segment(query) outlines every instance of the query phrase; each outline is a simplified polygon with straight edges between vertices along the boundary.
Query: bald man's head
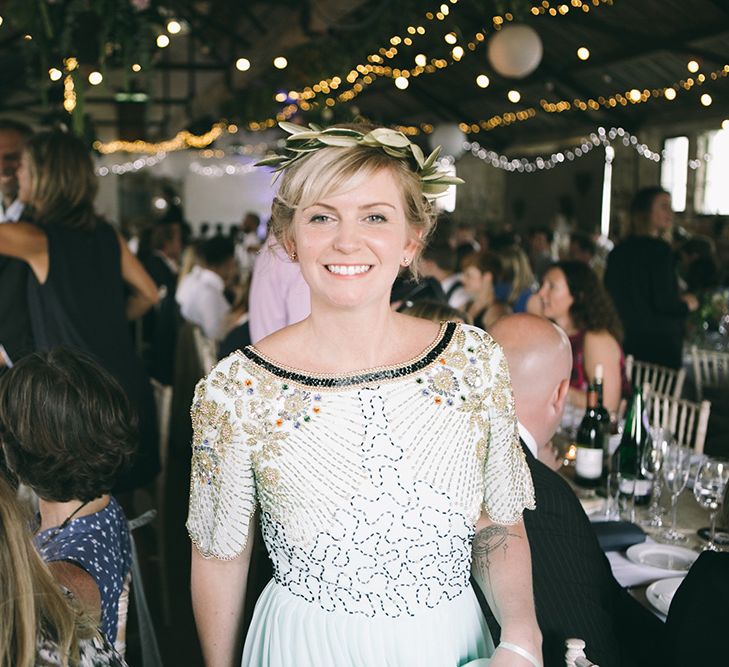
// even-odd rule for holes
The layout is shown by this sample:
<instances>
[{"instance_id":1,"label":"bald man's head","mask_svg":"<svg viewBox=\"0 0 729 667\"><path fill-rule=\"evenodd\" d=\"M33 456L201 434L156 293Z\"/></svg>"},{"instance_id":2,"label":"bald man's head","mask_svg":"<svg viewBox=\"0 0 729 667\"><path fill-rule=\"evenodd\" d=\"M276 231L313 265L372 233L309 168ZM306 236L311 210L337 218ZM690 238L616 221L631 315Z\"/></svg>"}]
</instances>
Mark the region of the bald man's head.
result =
<instances>
[{"instance_id":1,"label":"bald man's head","mask_svg":"<svg viewBox=\"0 0 729 667\"><path fill-rule=\"evenodd\" d=\"M559 423L567 394L572 365L571 345L564 331L546 319L528 314L515 314L500 319L490 329L491 334L504 350L511 376L515 398L517 417L541 446L551 438Z\"/></svg>"}]
</instances>

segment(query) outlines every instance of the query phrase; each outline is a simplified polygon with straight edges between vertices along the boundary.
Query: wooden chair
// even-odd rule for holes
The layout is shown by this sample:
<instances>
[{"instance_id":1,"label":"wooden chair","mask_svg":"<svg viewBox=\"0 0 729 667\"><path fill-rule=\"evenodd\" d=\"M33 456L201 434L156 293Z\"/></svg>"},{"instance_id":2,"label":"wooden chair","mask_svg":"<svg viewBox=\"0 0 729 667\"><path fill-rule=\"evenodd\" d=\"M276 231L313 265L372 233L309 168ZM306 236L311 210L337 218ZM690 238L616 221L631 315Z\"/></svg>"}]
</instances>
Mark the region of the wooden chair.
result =
<instances>
[{"instance_id":1,"label":"wooden chair","mask_svg":"<svg viewBox=\"0 0 729 667\"><path fill-rule=\"evenodd\" d=\"M193 337L196 350L204 372L205 376L209 374L217 363L217 347L216 342L208 338L204 335L199 327L194 327L193 332Z\"/></svg>"},{"instance_id":2,"label":"wooden chair","mask_svg":"<svg viewBox=\"0 0 729 667\"><path fill-rule=\"evenodd\" d=\"M625 361L625 368L626 376L633 386L642 386L647 382L650 386L652 391L661 394L680 399L687 371L683 368L677 370L651 363L635 360L633 355L627 355Z\"/></svg>"},{"instance_id":3,"label":"wooden chair","mask_svg":"<svg viewBox=\"0 0 729 667\"><path fill-rule=\"evenodd\" d=\"M173 391L171 386L162 384L152 377L150 381L152 386L156 405L159 437L159 444L160 472L157 478L155 492L156 497L155 502L157 513L156 531L157 543L157 555L159 564L160 584L165 625L169 625L171 617L168 581L165 533L166 503L166 486L168 466L171 414Z\"/></svg>"},{"instance_id":4,"label":"wooden chair","mask_svg":"<svg viewBox=\"0 0 729 667\"><path fill-rule=\"evenodd\" d=\"M573 638L565 639L566 650L565 657L565 667L598 667L600 666L592 662L586 657L585 652L586 644L584 640Z\"/></svg>"},{"instance_id":5,"label":"wooden chair","mask_svg":"<svg viewBox=\"0 0 729 667\"><path fill-rule=\"evenodd\" d=\"M729 388L729 352L722 352L699 349L695 345L691 347L691 353L697 401L703 400L705 387L710 388Z\"/></svg>"},{"instance_id":6,"label":"wooden chair","mask_svg":"<svg viewBox=\"0 0 729 667\"><path fill-rule=\"evenodd\" d=\"M646 409L650 422L654 426L659 426L670 430L678 444L690 447L697 453L703 453L711 407L711 403L707 401L695 402L670 396L652 391L650 386L647 382L642 386L646 404Z\"/></svg>"}]
</instances>

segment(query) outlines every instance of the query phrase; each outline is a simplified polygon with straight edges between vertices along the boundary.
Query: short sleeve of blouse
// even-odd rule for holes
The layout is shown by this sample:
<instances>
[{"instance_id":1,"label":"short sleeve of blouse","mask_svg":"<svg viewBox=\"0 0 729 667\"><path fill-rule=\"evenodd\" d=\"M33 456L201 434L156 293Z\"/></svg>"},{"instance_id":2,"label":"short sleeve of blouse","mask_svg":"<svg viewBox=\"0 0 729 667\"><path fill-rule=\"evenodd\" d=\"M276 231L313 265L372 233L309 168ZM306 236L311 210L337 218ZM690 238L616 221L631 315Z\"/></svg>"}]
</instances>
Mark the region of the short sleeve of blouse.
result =
<instances>
[{"instance_id":1,"label":"short sleeve of blouse","mask_svg":"<svg viewBox=\"0 0 729 667\"><path fill-rule=\"evenodd\" d=\"M484 497L483 506L490 519L496 523L509 525L519 521L524 509L535 509L533 483L524 452L520 444L510 376L505 356L501 347L485 332L482 341L486 349L485 363L492 382L488 424L487 451L484 467Z\"/></svg>"},{"instance_id":2,"label":"short sleeve of blouse","mask_svg":"<svg viewBox=\"0 0 729 667\"><path fill-rule=\"evenodd\" d=\"M242 432L241 418L242 382L239 376L241 361L235 354L220 362L207 378L200 381L196 387L191 412L193 432L190 499L187 527L191 539L203 556L224 559L233 559L242 552L246 544L250 522L255 508L256 497L255 484L249 451Z\"/></svg>"}]
</instances>

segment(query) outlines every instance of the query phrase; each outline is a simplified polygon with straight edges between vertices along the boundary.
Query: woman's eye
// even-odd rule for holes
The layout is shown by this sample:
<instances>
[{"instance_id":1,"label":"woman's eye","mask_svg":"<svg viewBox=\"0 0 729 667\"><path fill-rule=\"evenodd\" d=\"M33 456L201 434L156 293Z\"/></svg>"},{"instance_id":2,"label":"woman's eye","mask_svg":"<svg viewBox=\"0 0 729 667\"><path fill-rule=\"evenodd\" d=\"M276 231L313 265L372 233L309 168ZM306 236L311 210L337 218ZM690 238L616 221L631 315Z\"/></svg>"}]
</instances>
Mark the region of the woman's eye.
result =
<instances>
[{"instance_id":1,"label":"woman's eye","mask_svg":"<svg viewBox=\"0 0 729 667\"><path fill-rule=\"evenodd\" d=\"M386 220L385 216L378 214L372 214L366 217L367 222L375 223L386 222Z\"/></svg>"},{"instance_id":2,"label":"woman's eye","mask_svg":"<svg viewBox=\"0 0 729 667\"><path fill-rule=\"evenodd\" d=\"M310 222L315 223L325 223L330 221L331 217L325 214L316 214L318 215L314 215L310 218Z\"/></svg>"}]
</instances>

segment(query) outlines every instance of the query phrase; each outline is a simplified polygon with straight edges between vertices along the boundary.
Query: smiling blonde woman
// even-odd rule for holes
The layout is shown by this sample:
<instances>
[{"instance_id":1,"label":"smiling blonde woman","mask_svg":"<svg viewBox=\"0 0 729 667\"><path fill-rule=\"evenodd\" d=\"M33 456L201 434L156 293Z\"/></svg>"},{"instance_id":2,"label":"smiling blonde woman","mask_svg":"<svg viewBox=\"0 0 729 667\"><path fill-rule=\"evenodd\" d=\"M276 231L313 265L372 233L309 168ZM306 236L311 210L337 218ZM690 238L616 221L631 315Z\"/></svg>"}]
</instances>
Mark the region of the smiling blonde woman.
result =
<instances>
[{"instance_id":1,"label":"smiling blonde woman","mask_svg":"<svg viewBox=\"0 0 729 667\"><path fill-rule=\"evenodd\" d=\"M290 258L298 263L311 292L311 316L227 357L197 388L193 408L194 440L188 529L193 542L192 590L195 615L207 665L227 666L239 663L239 635L256 509L260 508L263 537L274 565L274 579L259 598L243 652L243 666L345 667L367 665L454 666L491 657L492 667L541 665L541 639L533 607L529 550L521 512L534 504L531 480L518 440L508 371L501 348L481 329L454 323L439 324L393 312L388 301L393 282L400 271L412 266L434 222L429 198L454 182L437 171L436 155L426 156L401 133L383 128L352 126L324 130L285 125L290 134L284 154L265 161L284 173L273 207L272 230ZM496 651L468 578L473 572L502 626L502 642Z\"/></svg>"}]
</instances>

